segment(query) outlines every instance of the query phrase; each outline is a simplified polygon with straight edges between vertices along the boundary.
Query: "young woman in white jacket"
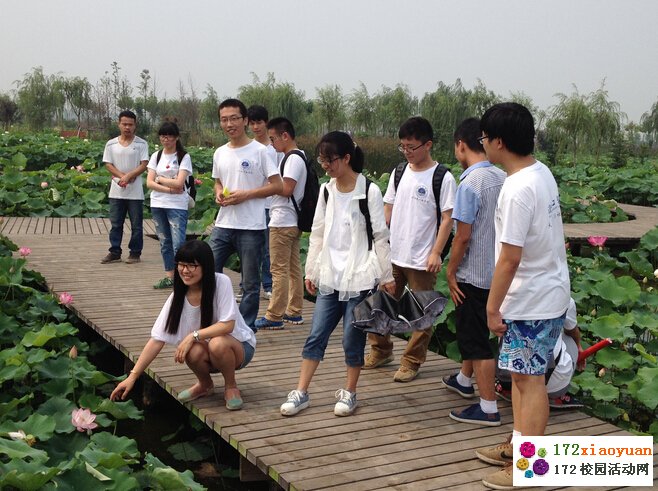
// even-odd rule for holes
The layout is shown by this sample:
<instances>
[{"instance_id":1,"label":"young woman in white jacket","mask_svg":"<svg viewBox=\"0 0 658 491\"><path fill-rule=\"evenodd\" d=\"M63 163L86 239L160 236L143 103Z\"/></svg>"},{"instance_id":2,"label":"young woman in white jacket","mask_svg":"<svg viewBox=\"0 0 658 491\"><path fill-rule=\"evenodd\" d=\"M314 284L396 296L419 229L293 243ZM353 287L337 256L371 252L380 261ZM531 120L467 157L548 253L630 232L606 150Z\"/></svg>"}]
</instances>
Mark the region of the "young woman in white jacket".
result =
<instances>
[{"instance_id":1,"label":"young woman in white jacket","mask_svg":"<svg viewBox=\"0 0 658 491\"><path fill-rule=\"evenodd\" d=\"M364 358L366 333L352 326L354 307L378 286L392 294L395 287L390 260L389 232L385 222L382 195L377 185L366 186L366 179L361 173L364 162L363 152L347 133L335 131L325 135L317 146L318 162L332 179L321 187L310 238L305 273L305 286L308 292L317 296L311 330L303 349L300 376L297 389L290 392L286 401L280 408L282 415L291 416L309 406L308 386L324 354L329 338L339 321L343 318L343 344L347 372L345 388L336 391L337 402L334 408L335 416L346 416L352 414L357 406L356 388ZM366 198L372 226L373 239L370 249L365 218L359 207L359 200Z\"/></svg>"}]
</instances>

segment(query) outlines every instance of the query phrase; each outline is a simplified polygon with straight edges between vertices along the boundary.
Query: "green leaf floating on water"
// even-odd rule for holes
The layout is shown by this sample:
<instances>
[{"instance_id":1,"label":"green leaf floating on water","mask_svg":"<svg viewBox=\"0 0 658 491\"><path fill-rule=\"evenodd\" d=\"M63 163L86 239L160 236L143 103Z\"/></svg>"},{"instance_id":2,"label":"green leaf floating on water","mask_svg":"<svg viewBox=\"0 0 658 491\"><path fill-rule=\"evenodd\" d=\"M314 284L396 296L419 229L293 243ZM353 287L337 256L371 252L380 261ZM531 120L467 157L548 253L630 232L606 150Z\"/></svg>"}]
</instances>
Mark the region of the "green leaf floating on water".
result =
<instances>
[{"instance_id":1,"label":"green leaf floating on water","mask_svg":"<svg viewBox=\"0 0 658 491\"><path fill-rule=\"evenodd\" d=\"M655 410L658 406L658 367L641 367L638 371L637 378L628 385L628 390L631 396L635 398L650 409Z\"/></svg>"},{"instance_id":2,"label":"green leaf floating on water","mask_svg":"<svg viewBox=\"0 0 658 491\"><path fill-rule=\"evenodd\" d=\"M629 276L623 276L618 278L610 277L598 283L594 287L595 291L603 298L610 301L616 306L620 306L624 304L630 304L634 302L639 298L641 291L640 287L636 280Z\"/></svg>"},{"instance_id":3,"label":"green leaf floating on water","mask_svg":"<svg viewBox=\"0 0 658 491\"><path fill-rule=\"evenodd\" d=\"M598 352L595 356L596 362L607 368L611 368L614 367L624 369L633 367L634 362L634 358L627 352L608 347Z\"/></svg>"}]
</instances>

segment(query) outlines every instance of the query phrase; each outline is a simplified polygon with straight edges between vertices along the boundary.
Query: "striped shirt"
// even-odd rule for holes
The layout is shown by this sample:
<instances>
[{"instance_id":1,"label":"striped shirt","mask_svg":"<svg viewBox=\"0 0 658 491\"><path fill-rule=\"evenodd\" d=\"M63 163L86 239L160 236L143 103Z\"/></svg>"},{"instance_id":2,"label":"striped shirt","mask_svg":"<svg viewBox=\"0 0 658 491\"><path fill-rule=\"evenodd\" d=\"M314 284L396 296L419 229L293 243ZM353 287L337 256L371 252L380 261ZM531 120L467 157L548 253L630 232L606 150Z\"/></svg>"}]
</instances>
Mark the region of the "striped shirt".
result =
<instances>
[{"instance_id":1,"label":"striped shirt","mask_svg":"<svg viewBox=\"0 0 658 491\"><path fill-rule=\"evenodd\" d=\"M506 176L504 172L487 161L482 161L466 169L460 177L460 183L457 189L453 211L452 218L461 222L472 225L471 235L468 246L456 274L457 281L467 283L482 289L490 289L495 263L495 236L494 217L498 196Z\"/></svg>"}]
</instances>

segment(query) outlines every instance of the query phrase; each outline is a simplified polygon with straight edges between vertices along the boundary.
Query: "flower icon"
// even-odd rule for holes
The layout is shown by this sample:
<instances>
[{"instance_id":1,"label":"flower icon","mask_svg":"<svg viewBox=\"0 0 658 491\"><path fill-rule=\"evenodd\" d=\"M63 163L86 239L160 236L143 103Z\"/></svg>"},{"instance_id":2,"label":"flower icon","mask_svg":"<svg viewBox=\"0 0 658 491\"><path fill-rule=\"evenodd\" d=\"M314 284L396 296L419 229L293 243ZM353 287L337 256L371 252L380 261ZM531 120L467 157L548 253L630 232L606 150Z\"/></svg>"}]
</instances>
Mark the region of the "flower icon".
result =
<instances>
[{"instance_id":1,"label":"flower icon","mask_svg":"<svg viewBox=\"0 0 658 491\"><path fill-rule=\"evenodd\" d=\"M19 255L24 258L30 255L32 251L31 250L30 248L26 247L22 247L20 248L19 249Z\"/></svg>"},{"instance_id":2,"label":"flower icon","mask_svg":"<svg viewBox=\"0 0 658 491\"><path fill-rule=\"evenodd\" d=\"M67 292L64 292L59 295L59 300L60 304L64 305L68 305L72 303L73 301L73 296Z\"/></svg>"},{"instance_id":3,"label":"flower icon","mask_svg":"<svg viewBox=\"0 0 658 491\"><path fill-rule=\"evenodd\" d=\"M72 416L71 421L72 425L76 427L77 431L82 432L86 431L90 435L92 430L98 427L98 424L94 422L97 416L88 409L84 408L80 408L72 411Z\"/></svg>"}]
</instances>

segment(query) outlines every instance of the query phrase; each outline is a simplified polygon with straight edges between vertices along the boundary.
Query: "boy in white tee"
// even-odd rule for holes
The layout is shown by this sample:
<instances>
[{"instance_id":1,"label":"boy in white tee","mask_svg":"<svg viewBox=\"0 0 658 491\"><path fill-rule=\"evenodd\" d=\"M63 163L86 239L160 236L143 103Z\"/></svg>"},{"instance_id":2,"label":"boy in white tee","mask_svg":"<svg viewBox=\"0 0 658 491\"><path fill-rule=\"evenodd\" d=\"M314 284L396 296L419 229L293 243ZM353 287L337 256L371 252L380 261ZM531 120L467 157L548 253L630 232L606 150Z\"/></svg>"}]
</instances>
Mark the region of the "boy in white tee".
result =
<instances>
[{"instance_id":1,"label":"boy in white tee","mask_svg":"<svg viewBox=\"0 0 658 491\"><path fill-rule=\"evenodd\" d=\"M407 284L411 290L433 290L436 282L436 277L442 266L441 255L450 235L453 221L451 217L456 188L456 181L450 172L445 172L440 187L440 220L438 224L436 200L434 193L434 174L439 164L431 158L433 131L430 122L421 117L412 117L402 124L399 131L400 144L398 148L408 162L396 188L393 172L384 198L386 219L390 229L391 258L397 297L401 296ZM400 366L393 379L398 382L409 382L415 378L421 365L425 360L432 329L422 331L413 331L400 361ZM365 360L364 369L375 368L391 362L393 344L388 336L369 334L368 338L371 349Z\"/></svg>"},{"instance_id":2,"label":"boy in white tee","mask_svg":"<svg viewBox=\"0 0 658 491\"><path fill-rule=\"evenodd\" d=\"M237 253L240 259L244 293L240 307L240 311L246 323L253 328L257 315L259 302L260 268L267 226L265 218L265 198L282 191L282 183L275 162L269 157L265 146L249 138L246 133L246 127L248 123L246 106L238 99L227 99L220 104L219 109L220 126L230 141L216 150L214 155L212 176L215 180L215 193L216 201L221 207L218 213L209 243L213 251L216 271L221 273L227 260L233 253Z\"/></svg>"},{"instance_id":3,"label":"boy in white tee","mask_svg":"<svg viewBox=\"0 0 658 491\"><path fill-rule=\"evenodd\" d=\"M561 332L570 297L570 283L567 265L559 197L557 185L549 169L533 157L535 131L533 118L528 109L518 103L503 103L492 106L481 118L481 141L490 162L503 165L508 176L501 189L495 214L496 248L496 263L487 305L487 323L490 330L502 339L498 367L512 372L514 435L540 436L544 434L549 410L545 381L547 362ZM495 489L506 489L512 486L511 465L485 478L482 484ZM511 444L504 444L492 449L480 449L476 453L482 460L492 463L491 455L511 455Z\"/></svg>"}]
</instances>

